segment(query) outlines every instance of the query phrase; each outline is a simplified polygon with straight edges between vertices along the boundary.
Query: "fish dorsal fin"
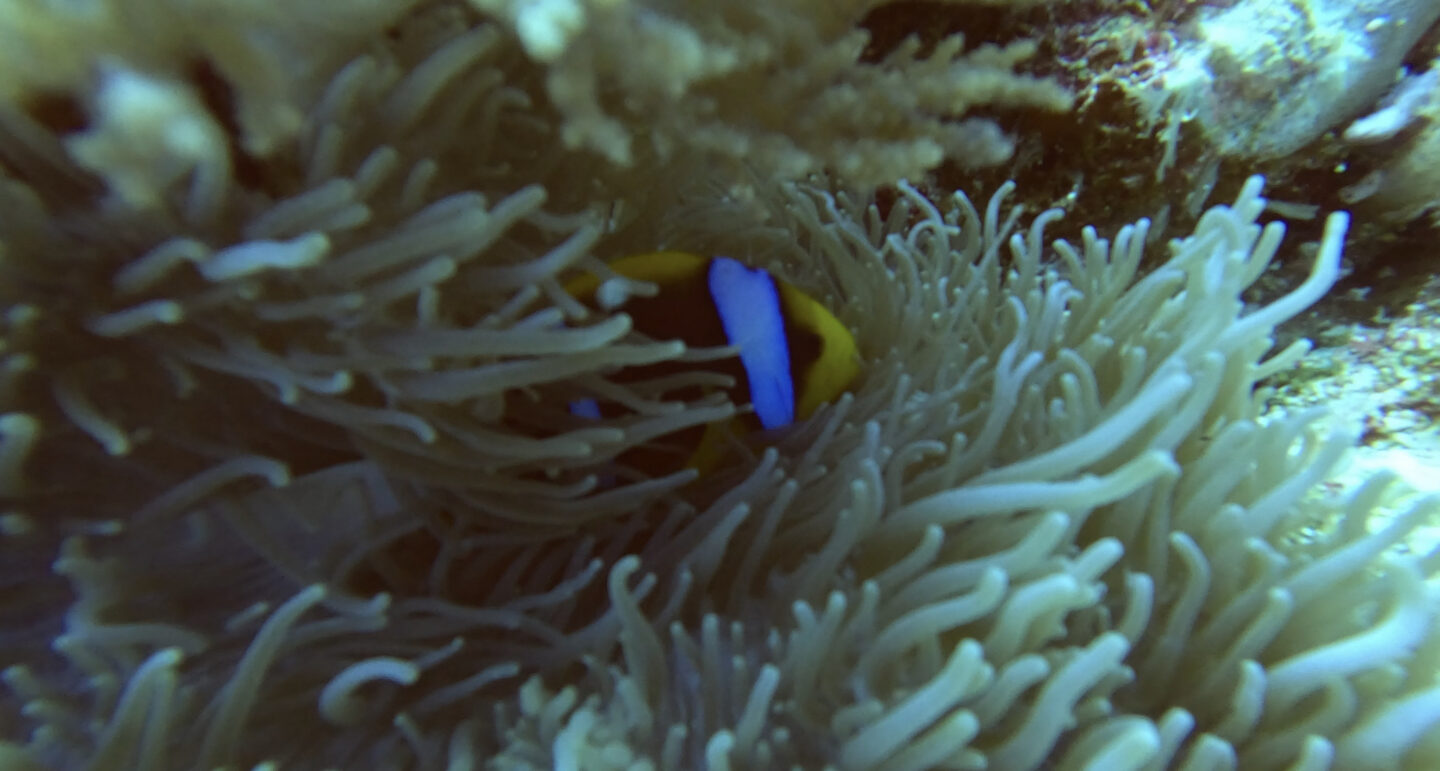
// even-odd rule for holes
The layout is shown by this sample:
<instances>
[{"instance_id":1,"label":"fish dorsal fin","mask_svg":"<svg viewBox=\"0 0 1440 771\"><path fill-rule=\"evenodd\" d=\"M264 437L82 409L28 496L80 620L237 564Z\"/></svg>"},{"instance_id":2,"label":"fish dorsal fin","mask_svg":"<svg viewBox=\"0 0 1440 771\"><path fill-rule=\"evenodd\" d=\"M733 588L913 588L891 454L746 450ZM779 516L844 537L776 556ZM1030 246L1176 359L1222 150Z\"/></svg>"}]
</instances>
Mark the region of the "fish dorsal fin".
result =
<instances>
[{"instance_id":1,"label":"fish dorsal fin","mask_svg":"<svg viewBox=\"0 0 1440 771\"><path fill-rule=\"evenodd\" d=\"M770 430L788 425L795 421L795 399L788 346L780 301L774 279L763 269L750 269L732 258L716 256L711 263L708 273L708 285L729 344L738 348L740 359L748 380L753 408L763 427Z\"/></svg>"}]
</instances>

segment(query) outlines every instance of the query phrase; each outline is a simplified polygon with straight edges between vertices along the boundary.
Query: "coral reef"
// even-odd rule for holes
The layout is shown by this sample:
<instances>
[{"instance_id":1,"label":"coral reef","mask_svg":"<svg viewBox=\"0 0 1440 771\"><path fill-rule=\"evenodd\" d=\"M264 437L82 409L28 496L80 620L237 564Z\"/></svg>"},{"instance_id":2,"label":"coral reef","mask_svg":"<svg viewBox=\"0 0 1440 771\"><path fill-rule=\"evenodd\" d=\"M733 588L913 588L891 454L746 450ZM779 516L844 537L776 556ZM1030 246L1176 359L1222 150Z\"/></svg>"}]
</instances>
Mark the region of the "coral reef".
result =
<instances>
[{"instance_id":1,"label":"coral reef","mask_svg":"<svg viewBox=\"0 0 1440 771\"><path fill-rule=\"evenodd\" d=\"M1194 115L1222 154L1275 159L1290 154L1357 114L1386 90L1406 53L1440 14L1440 7L1423 0L1368 0L1364 2L1321 0L1246 0L1198 17L1194 39L1177 49L1163 91L1178 102L1179 109Z\"/></svg>"},{"instance_id":2,"label":"coral reef","mask_svg":"<svg viewBox=\"0 0 1440 771\"><path fill-rule=\"evenodd\" d=\"M857 25L879 0L854 0L842 3L790 0L753 8L740 4L673 4L662 8L628 0L474 0L474 6L498 16L515 34L529 57L546 66L545 91L561 118L561 139L569 147L589 147L621 165L633 165L637 152L666 159L679 147L702 150L715 161L748 162L791 178L826 169L859 184L878 184L922 174L947 158L970 166L993 165L1011 157L1012 144L994 122L974 117L977 108L1028 107L1060 111L1069 107L1069 92L1052 81L1014 74L1011 70L1035 53L1033 41L1003 46L983 45L966 52L964 35L954 35L923 53L917 40L906 41L874 63L861 59L869 36Z\"/></svg>"},{"instance_id":3,"label":"coral reef","mask_svg":"<svg viewBox=\"0 0 1440 771\"><path fill-rule=\"evenodd\" d=\"M966 45L948 33L867 53L864 22L876 3L676 4L589 0L346 3L293 13L274 4L116 0L85 5L9 0L0 15L0 432L1 768L901 769L962 768L1426 768L1440 764L1440 551L1430 536L1439 505L1383 471L1339 488L1333 480L1362 434L1305 387L1307 341L1276 346L1277 327L1321 299L1340 278L1348 215L1330 214L1309 253L1288 247L1254 176L1224 205L1193 199L1194 225L1160 248L1149 221L1053 240L1061 209L1025 216L1009 183L984 200L901 180L947 161L998 163L1011 149L995 107L1066 108L1070 93L1054 81L1016 71L1041 44ZM741 441L724 468L656 474L625 464L626 452L749 409L726 400L706 362L734 354L636 334L623 301L660 288L614 273L609 260L660 248L729 256L766 268L820 301L853 331L863 371L853 390L797 425ZM1303 277L1253 303L1248 294L1282 253L1305 253ZM599 421L570 413L577 398L623 406ZM585 276L607 300L591 309L565 290ZM675 374L634 381L620 371L663 361Z\"/></svg>"},{"instance_id":4,"label":"coral reef","mask_svg":"<svg viewBox=\"0 0 1440 771\"><path fill-rule=\"evenodd\" d=\"M1377 111L1352 123L1343 136L1349 142L1362 145L1379 145L1374 150L1382 158L1365 177L1340 192L1349 204L1359 207L1386 224L1403 223L1429 213L1434 221L1436 208L1440 206L1440 178L1435 170L1440 151L1440 67L1432 61L1428 70L1407 76L1394 88Z\"/></svg>"},{"instance_id":5,"label":"coral reef","mask_svg":"<svg viewBox=\"0 0 1440 771\"><path fill-rule=\"evenodd\" d=\"M1353 487L1379 471L1397 474L1412 488L1434 493L1440 485L1431 471L1440 460L1440 431L1436 431L1440 410L1440 341L1433 321L1440 307L1440 279L1431 278L1420 294L1430 300L1413 302L1392 318L1382 311L1360 321L1331 324L1317 332L1318 349L1297 364L1297 368L1274 379L1276 405L1292 409L1329 405L1340 413L1357 416L1362 429L1360 443L1344 474L1332 482Z\"/></svg>"}]
</instances>

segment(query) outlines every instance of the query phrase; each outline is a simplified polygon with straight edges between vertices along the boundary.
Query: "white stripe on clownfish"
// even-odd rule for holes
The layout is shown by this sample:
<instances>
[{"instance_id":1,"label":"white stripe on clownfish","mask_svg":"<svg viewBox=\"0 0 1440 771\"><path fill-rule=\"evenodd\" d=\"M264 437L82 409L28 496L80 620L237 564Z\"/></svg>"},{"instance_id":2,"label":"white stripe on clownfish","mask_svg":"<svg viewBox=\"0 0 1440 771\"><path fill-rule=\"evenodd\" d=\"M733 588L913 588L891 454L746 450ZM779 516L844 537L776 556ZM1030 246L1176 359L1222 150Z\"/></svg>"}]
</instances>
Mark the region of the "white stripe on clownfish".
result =
<instances>
[{"instance_id":1,"label":"white stripe on clownfish","mask_svg":"<svg viewBox=\"0 0 1440 771\"><path fill-rule=\"evenodd\" d=\"M752 269L729 257L714 257L708 272L708 286L729 344L737 348L747 377L754 411L765 429L773 429L789 425L795 421L795 391L791 373L790 355L779 294L773 279L767 271L758 268Z\"/></svg>"}]
</instances>

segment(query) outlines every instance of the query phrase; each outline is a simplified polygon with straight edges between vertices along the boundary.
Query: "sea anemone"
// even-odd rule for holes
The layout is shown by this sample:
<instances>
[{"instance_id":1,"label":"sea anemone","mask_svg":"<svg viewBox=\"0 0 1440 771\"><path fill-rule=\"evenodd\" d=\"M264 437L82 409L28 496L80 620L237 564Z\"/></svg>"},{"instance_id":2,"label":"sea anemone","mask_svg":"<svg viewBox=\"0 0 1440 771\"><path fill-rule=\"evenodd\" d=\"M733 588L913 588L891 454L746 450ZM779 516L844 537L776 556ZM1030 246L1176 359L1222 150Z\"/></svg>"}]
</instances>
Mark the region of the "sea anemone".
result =
<instances>
[{"instance_id":1,"label":"sea anemone","mask_svg":"<svg viewBox=\"0 0 1440 771\"><path fill-rule=\"evenodd\" d=\"M963 194L929 197L903 181L881 200L830 176L712 181L696 156L615 171L567 150L513 46L495 29L441 4L416 11L371 50L322 76L292 142L269 154L240 142L189 82L115 65L95 72L97 120L70 136L42 110L0 111L7 173L0 190L4 343L0 409L5 685L0 762L10 767L166 768L271 767L765 769L1426 767L1440 765L1436 552L1414 554L1407 537L1438 509L1383 474L1342 497L1322 487L1356 437L1321 411L1268 411L1264 380L1306 355L1303 341L1270 354L1274 331L1335 283L1348 217L1331 214L1304 282L1262 306L1241 299L1280 250L1284 225L1265 223L1259 177L1150 261L1148 223L1049 242L1059 210L1022 220L1006 185L980 210ZM824 303L854 333L863 369L852 391L796 425L739 444L721 469L652 475L624 465L625 451L747 409L715 394L684 403L662 398L677 384L716 386L704 362L727 353L638 335L622 300L658 287L612 274L607 259L660 248L730 256L767 269ZM661 382L615 378L621 368L663 361L697 364ZM585 306L563 288L586 273L607 283L607 310ZM626 405L626 414L595 420L570 414L572 400L594 395ZM126 118L132 96L165 108L166 122Z\"/></svg>"}]
</instances>

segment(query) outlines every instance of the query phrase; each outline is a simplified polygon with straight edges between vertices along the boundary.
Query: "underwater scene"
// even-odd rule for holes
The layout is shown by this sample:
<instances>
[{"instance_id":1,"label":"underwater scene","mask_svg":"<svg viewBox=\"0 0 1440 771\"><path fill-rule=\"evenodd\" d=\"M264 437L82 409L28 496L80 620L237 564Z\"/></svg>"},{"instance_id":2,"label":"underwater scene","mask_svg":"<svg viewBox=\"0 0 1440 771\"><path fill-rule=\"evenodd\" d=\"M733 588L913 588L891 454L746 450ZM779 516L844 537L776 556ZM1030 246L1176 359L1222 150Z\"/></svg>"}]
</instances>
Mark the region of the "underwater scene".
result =
<instances>
[{"instance_id":1,"label":"underwater scene","mask_svg":"<svg viewBox=\"0 0 1440 771\"><path fill-rule=\"evenodd\" d=\"M0 771L493 771L1364 770L1440 769L1440 0L0 0Z\"/></svg>"}]
</instances>

